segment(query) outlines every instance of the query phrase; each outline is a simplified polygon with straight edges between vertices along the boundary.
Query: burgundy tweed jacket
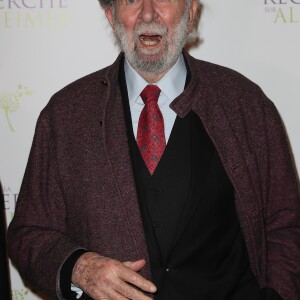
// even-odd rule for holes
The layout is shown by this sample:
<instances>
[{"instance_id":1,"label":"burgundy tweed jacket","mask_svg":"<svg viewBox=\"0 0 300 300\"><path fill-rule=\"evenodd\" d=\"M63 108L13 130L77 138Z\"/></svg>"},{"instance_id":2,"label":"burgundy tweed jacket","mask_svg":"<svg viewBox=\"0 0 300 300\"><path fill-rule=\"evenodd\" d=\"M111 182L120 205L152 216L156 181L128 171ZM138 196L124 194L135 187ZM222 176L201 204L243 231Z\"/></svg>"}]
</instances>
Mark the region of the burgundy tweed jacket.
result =
<instances>
[{"instance_id":1,"label":"burgundy tweed jacket","mask_svg":"<svg viewBox=\"0 0 300 300\"><path fill-rule=\"evenodd\" d=\"M36 289L53 298L61 297L59 286L59 275L61 266L71 253L78 249L84 248L122 261L148 258L128 147L121 96L118 80L119 57L113 65L80 79L55 94L40 115L14 218L8 232L9 253L24 280ZM199 115L217 150L235 190L236 207L248 250L252 270L261 286L274 288L285 300L300 300L300 202L298 184L282 123L272 102L268 100L259 87L232 70L195 59L184 53L191 72L191 81L183 93L173 101L171 107L180 117L184 117L191 109ZM149 263L141 273L147 278L151 277Z\"/></svg>"}]
</instances>

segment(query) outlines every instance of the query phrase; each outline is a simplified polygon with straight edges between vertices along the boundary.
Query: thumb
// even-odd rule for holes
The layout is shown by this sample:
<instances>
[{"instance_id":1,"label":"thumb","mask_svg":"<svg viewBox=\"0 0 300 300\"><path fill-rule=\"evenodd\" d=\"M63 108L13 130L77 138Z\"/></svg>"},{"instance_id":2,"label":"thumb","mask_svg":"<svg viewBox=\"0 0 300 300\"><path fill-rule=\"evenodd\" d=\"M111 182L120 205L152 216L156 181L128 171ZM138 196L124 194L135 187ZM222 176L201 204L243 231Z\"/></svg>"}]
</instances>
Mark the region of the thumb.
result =
<instances>
[{"instance_id":1,"label":"thumb","mask_svg":"<svg viewBox=\"0 0 300 300\"><path fill-rule=\"evenodd\" d=\"M138 271L142 269L145 265L146 263L145 259L139 259L141 260L133 261L129 261L123 262L124 265L132 270L137 272Z\"/></svg>"}]
</instances>

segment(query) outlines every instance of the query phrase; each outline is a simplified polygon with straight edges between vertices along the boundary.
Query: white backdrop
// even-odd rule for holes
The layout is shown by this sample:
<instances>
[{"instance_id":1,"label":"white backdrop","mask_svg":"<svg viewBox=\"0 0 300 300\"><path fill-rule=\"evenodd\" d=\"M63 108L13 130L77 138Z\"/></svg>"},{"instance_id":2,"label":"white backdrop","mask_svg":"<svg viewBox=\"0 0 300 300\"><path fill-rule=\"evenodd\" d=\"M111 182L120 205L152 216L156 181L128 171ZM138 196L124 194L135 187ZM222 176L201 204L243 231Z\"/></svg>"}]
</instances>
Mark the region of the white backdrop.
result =
<instances>
[{"instance_id":1,"label":"white backdrop","mask_svg":"<svg viewBox=\"0 0 300 300\"><path fill-rule=\"evenodd\" d=\"M115 46L109 26L96 0L0 0L0 166L0 181L3 187L7 221L11 220L27 160L38 115L53 93L76 79L112 63L118 54L118 50ZM300 170L300 141L299 137L300 121L300 103L299 99L300 61L299 57L300 49L300 0L204 0L200 26L200 34L202 41L199 47L190 51L193 56L235 69L260 85L270 99L274 101L285 123L295 157L297 169ZM23 285L16 270L11 266L13 300L33 300L40 299Z\"/></svg>"}]
</instances>

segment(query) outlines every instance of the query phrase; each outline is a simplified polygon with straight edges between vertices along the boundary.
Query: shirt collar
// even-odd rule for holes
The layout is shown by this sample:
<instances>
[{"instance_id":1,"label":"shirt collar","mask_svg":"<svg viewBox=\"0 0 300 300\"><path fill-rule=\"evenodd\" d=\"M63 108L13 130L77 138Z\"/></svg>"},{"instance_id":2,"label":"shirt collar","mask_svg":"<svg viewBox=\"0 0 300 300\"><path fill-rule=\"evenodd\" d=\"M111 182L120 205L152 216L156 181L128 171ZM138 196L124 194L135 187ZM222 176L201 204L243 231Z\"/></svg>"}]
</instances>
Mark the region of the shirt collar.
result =
<instances>
[{"instance_id":1,"label":"shirt collar","mask_svg":"<svg viewBox=\"0 0 300 300\"><path fill-rule=\"evenodd\" d=\"M183 92L185 84L187 71L182 53L181 53L176 63L156 84L171 102L172 101ZM148 82L144 79L133 69L125 57L124 64L124 68L127 87L129 102L130 106L134 105L143 89L148 85Z\"/></svg>"}]
</instances>

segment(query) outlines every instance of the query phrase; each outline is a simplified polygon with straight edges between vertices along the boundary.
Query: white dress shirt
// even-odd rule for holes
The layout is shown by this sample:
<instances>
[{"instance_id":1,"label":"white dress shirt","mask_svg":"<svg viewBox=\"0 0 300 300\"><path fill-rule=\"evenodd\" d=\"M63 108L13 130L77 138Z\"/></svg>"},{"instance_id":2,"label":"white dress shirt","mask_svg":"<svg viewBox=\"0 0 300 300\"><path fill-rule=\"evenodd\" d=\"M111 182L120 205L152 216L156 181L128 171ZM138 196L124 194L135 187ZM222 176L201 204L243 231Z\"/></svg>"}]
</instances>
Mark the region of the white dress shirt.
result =
<instances>
[{"instance_id":1,"label":"white dress shirt","mask_svg":"<svg viewBox=\"0 0 300 300\"><path fill-rule=\"evenodd\" d=\"M158 81L154 84L160 88L161 92L158 100L158 104L164 119L164 126L166 142L167 143L169 138L176 118L176 114L169 106L173 100L183 92L185 84L187 71L182 53L173 67ZM144 106L144 103L140 95L143 90L149 83L138 74L130 65L126 59L124 61L124 68L131 114L132 123L135 139L137 136L137 131L140 114ZM83 292L81 289L72 284L71 285L71 290L77 293L76 299L78 299L82 296Z\"/></svg>"},{"instance_id":2,"label":"white dress shirt","mask_svg":"<svg viewBox=\"0 0 300 300\"><path fill-rule=\"evenodd\" d=\"M173 67L158 81L154 84L160 88L161 92L158 100L158 104L164 119L164 126L166 142L167 143L169 138L176 118L176 114L169 106L173 100L183 92L185 84L187 71L182 53ZM130 65L125 58L124 65L125 75L128 93L128 96L130 107L132 123L135 139L137 136L137 131L140 114L144 106L144 103L140 95L143 90L149 83L138 74Z\"/></svg>"}]
</instances>

